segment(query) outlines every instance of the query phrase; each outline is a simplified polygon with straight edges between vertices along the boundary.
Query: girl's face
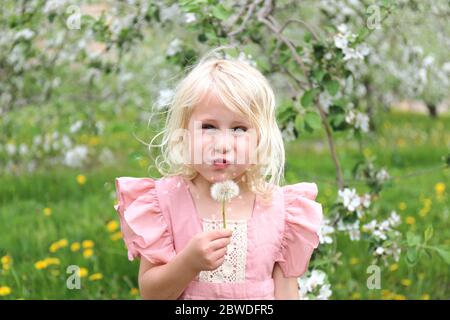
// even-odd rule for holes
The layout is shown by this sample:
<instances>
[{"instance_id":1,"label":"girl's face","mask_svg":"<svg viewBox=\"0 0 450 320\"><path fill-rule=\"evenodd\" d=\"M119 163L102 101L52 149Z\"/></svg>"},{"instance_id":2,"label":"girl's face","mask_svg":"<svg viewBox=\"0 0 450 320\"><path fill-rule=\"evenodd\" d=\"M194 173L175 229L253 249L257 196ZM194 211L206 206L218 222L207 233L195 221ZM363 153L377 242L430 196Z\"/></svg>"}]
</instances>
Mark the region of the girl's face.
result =
<instances>
[{"instance_id":1,"label":"girl's face","mask_svg":"<svg viewBox=\"0 0 450 320\"><path fill-rule=\"evenodd\" d=\"M188 123L190 164L203 178L212 183L229 179L236 180L240 179L248 168L256 163L256 158L254 154L257 146L257 135L256 130L247 119L232 112L225 105L214 92L208 92L195 108Z\"/></svg>"}]
</instances>

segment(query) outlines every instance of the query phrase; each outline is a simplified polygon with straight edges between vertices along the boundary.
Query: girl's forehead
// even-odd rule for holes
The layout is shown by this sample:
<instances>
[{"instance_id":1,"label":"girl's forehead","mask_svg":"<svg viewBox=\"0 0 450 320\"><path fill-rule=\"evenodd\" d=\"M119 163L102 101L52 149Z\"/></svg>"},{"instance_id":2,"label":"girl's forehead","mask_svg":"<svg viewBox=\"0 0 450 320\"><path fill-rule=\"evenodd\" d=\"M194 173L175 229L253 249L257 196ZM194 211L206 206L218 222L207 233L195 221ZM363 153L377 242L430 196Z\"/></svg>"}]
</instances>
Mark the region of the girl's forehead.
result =
<instances>
[{"instance_id":1,"label":"girl's forehead","mask_svg":"<svg viewBox=\"0 0 450 320\"><path fill-rule=\"evenodd\" d=\"M213 94L207 94L193 107L192 116L196 118L209 119L215 119L220 120L225 118L229 118L238 121L246 121L246 119L243 115L239 114L234 111L229 109L221 99L217 95Z\"/></svg>"},{"instance_id":2,"label":"girl's forehead","mask_svg":"<svg viewBox=\"0 0 450 320\"><path fill-rule=\"evenodd\" d=\"M219 121L224 120L231 120L236 121L247 122L247 120L244 116L237 113L231 110L225 105L217 105L201 106L199 105L194 107L194 110L192 114L192 117L198 120L215 120Z\"/></svg>"}]
</instances>

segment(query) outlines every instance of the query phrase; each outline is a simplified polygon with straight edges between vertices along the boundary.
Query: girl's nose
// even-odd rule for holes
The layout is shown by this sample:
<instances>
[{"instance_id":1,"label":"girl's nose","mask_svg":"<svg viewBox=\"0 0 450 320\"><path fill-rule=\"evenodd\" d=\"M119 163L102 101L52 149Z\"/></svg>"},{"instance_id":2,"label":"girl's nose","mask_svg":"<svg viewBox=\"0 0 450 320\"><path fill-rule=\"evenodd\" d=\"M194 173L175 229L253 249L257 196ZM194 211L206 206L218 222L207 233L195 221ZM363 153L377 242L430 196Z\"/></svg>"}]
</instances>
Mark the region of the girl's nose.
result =
<instances>
[{"instance_id":1,"label":"girl's nose","mask_svg":"<svg viewBox=\"0 0 450 320\"><path fill-rule=\"evenodd\" d=\"M214 137L214 151L217 153L227 153L231 151L233 139L232 134L226 130L224 131L226 132L221 132Z\"/></svg>"}]
</instances>

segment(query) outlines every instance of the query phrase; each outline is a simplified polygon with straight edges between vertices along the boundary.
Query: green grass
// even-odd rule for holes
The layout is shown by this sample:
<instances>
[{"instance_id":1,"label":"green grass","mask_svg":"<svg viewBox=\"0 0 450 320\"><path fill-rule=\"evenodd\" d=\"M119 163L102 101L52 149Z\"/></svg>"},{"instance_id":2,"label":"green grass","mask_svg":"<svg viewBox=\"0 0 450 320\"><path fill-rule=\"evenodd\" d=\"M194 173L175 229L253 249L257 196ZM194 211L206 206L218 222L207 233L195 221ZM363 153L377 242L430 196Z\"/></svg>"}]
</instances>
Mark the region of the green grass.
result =
<instances>
[{"instance_id":1,"label":"green grass","mask_svg":"<svg viewBox=\"0 0 450 320\"><path fill-rule=\"evenodd\" d=\"M0 298L15 299L116 299L130 299L139 298L130 291L137 286L138 261L128 262L123 240L111 240L112 233L105 226L112 220L118 221L113 206L115 202L113 181L116 176L146 176L148 163L137 160L136 153L145 155L147 149L133 138L133 117L129 115L109 121L100 145L111 146L117 157L117 162L110 166L95 166L82 170L75 170L59 167L45 168L30 174L0 176L0 256L9 255L13 258L8 270L0 271L0 285L12 288L10 294ZM421 115L394 114L381 115L376 121L380 131L375 135L371 135L363 147L364 152L376 155L376 164L387 168L395 178L393 183L383 190L378 204L381 212L387 213L394 209L402 216L401 231L411 230L422 233L429 224L433 224L436 232L432 243L448 245L450 237L449 210L448 199L437 201L434 188L437 182L442 182L449 188L449 171L438 166L442 163L440 158L449 152L450 133L444 129L450 127L450 117L433 120ZM432 259L423 258L415 268L408 267L402 257L395 272L390 270L391 266L382 267L382 290L368 290L366 286L366 269L371 260L365 242L351 242L346 235L340 235L337 240L341 263L334 272L326 270L331 281L334 299L359 298L363 299L396 298L419 299L425 294L437 299L449 299L449 267L438 257L433 255ZM286 146L287 154L286 177L287 183L306 181L317 182L319 189L318 201L324 204L325 214L336 196L335 173L326 143L321 132L303 136L297 141ZM350 177L350 168L361 156L358 144L341 134L336 141L339 156L346 178ZM87 269L89 274L81 279L81 290L69 290L66 286L66 268L70 265L78 265ZM70 248L70 244L91 239L94 243L92 258L84 258L83 249L73 252ZM60 258L60 265L54 265L40 270L36 269L35 263L48 257ZM34 133L33 125L26 128L21 126L20 139L31 140ZM69 245L53 252L49 251L51 244L61 239L67 239ZM432 200L431 210L425 215L420 215L424 197ZM89 280L89 276L100 272L104 278L96 281ZM76 176L83 174L87 179L85 184L79 186ZM145 136L145 124L136 129L140 137ZM362 184L354 184L360 193L366 190ZM416 219L414 224L405 223L407 216ZM51 208L51 216L44 215L44 208ZM407 205L405 210L398 209L401 201ZM406 285L404 279L410 279L411 285Z\"/></svg>"}]
</instances>

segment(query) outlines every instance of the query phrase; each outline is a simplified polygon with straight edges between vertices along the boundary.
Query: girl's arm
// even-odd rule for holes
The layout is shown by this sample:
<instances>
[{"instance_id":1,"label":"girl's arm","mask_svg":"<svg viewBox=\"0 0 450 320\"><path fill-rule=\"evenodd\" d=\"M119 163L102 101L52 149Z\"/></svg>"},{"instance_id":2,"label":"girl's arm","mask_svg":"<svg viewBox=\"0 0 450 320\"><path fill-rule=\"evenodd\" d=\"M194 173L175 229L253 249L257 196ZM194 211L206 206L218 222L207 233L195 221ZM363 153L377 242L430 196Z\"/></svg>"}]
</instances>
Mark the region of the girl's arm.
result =
<instances>
[{"instance_id":1,"label":"girl's arm","mask_svg":"<svg viewBox=\"0 0 450 320\"><path fill-rule=\"evenodd\" d=\"M299 300L299 290L298 286L297 277L284 277L281 269L278 263L275 263L273 272L274 286L275 287L274 291L274 295L276 300Z\"/></svg>"},{"instance_id":2,"label":"girl's arm","mask_svg":"<svg viewBox=\"0 0 450 320\"><path fill-rule=\"evenodd\" d=\"M189 269L187 261L182 251L177 255L166 264L160 265L154 265L144 258L141 258L139 274L139 285L141 297L144 299L161 300L175 300L180 296L191 281L196 277L198 273L192 269Z\"/></svg>"},{"instance_id":3,"label":"girl's arm","mask_svg":"<svg viewBox=\"0 0 450 320\"><path fill-rule=\"evenodd\" d=\"M196 234L189 242L184 249L173 257L168 263L161 265L154 265L142 257L139 273L139 285L142 298L146 299L171 300L178 299L189 284L200 272L200 270L216 270L224 261L228 245L230 244L232 232L226 229L219 229L217 230L207 231Z\"/></svg>"}]
</instances>

